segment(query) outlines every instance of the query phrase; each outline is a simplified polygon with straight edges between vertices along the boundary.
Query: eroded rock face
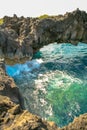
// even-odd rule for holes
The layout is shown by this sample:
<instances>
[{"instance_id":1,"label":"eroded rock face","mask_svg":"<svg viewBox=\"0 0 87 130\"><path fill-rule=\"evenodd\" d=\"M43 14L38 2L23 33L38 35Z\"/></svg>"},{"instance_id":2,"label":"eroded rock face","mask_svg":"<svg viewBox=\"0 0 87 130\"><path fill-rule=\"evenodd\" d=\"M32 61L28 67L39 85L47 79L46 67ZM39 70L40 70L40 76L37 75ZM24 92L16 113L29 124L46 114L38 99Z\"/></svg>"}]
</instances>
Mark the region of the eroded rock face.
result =
<instances>
[{"instance_id":1,"label":"eroded rock face","mask_svg":"<svg viewBox=\"0 0 87 130\"><path fill-rule=\"evenodd\" d=\"M2 58L2 61L0 58L0 95L9 97L11 100L12 101L17 104L20 104L21 108L24 108L24 105L22 96L20 92L19 91L19 90L15 84L13 79L6 75L5 69L5 65Z\"/></svg>"},{"instance_id":2,"label":"eroded rock face","mask_svg":"<svg viewBox=\"0 0 87 130\"><path fill-rule=\"evenodd\" d=\"M83 11L81 11L77 9L77 10L71 13L66 13L63 17L62 15L49 17L43 19L37 18L26 18L22 17L18 18L15 14L14 17L8 17L6 16L2 19L4 19L4 24L1 26L0 31L0 54L1 58L3 56L10 59L17 59L17 61L21 59L27 57L25 58L31 59L34 53L43 46L53 42L61 43L64 42L70 42L74 44L76 44L79 42L83 42L87 43L87 13Z\"/></svg>"},{"instance_id":3,"label":"eroded rock face","mask_svg":"<svg viewBox=\"0 0 87 130\"><path fill-rule=\"evenodd\" d=\"M1 98L0 103L0 130L51 130L55 129L53 130L58 130L57 126L53 123L49 122L47 122L43 120L39 117L35 115L33 115L26 110L23 111L20 106L21 105L17 105L10 100L11 99L5 96L1 96L0 94L0 100Z\"/></svg>"},{"instance_id":4,"label":"eroded rock face","mask_svg":"<svg viewBox=\"0 0 87 130\"><path fill-rule=\"evenodd\" d=\"M82 114L84 115L81 115L78 117L74 119L74 121L67 126L61 129L62 130L86 130L87 128L87 114Z\"/></svg>"}]
</instances>

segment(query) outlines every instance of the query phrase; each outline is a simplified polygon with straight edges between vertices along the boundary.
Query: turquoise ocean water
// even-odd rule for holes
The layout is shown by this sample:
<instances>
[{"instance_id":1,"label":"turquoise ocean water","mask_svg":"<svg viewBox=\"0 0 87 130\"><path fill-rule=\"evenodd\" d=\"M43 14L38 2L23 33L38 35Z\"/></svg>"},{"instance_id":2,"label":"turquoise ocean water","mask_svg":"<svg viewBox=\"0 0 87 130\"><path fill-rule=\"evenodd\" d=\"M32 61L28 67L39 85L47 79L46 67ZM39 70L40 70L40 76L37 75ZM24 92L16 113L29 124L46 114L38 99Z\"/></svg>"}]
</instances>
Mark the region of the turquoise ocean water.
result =
<instances>
[{"instance_id":1,"label":"turquoise ocean water","mask_svg":"<svg viewBox=\"0 0 87 130\"><path fill-rule=\"evenodd\" d=\"M79 115L87 112L87 44L81 43L79 43L77 47L71 44L67 43L60 44L54 43L39 49L41 50L35 54L32 60L33 61L27 61L26 63L22 64L16 64L12 66L8 65L6 65L6 70L9 76L13 77L24 97L24 101L26 108L27 109L31 112L40 116L45 119L52 121L53 121L58 124L57 125L61 127L67 124L72 121L73 121L74 117L79 116Z\"/></svg>"}]
</instances>

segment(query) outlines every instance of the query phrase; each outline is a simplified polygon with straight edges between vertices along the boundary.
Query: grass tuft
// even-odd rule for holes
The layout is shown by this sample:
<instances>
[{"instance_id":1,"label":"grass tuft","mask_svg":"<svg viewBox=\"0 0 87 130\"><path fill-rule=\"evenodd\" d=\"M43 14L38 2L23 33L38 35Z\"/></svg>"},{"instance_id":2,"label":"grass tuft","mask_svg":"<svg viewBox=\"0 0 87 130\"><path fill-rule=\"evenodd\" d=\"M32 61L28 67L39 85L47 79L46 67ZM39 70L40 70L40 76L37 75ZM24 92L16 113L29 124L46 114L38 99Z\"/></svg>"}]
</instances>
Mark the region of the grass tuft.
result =
<instances>
[{"instance_id":1,"label":"grass tuft","mask_svg":"<svg viewBox=\"0 0 87 130\"><path fill-rule=\"evenodd\" d=\"M3 23L3 18L0 18L0 25L4 24Z\"/></svg>"},{"instance_id":2,"label":"grass tuft","mask_svg":"<svg viewBox=\"0 0 87 130\"><path fill-rule=\"evenodd\" d=\"M39 15L39 19L44 19L49 17L49 15L45 14L40 16Z\"/></svg>"}]
</instances>

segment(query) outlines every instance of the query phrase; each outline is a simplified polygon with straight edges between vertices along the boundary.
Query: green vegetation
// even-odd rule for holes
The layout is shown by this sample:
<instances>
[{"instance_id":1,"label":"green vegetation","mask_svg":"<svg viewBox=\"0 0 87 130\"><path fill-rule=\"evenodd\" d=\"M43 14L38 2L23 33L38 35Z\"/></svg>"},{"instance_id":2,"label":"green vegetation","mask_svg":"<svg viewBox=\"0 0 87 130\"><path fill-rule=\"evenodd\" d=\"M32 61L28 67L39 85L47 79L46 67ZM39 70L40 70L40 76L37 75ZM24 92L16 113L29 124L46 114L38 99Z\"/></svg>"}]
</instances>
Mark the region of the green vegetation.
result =
<instances>
[{"instance_id":1,"label":"green vegetation","mask_svg":"<svg viewBox=\"0 0 87 130\"><path fill-rule=\"evenodd\" d=\"M3 18L0 18L0 25L4 24L3 23Z\"/></svg>"},{"instance_id":2,"label":"green vegetation","mask_svg":"<svg viewBox=\"0 0 87 130\"><path fill-rule=\"evenodd\" d=\"M53 19L57 19L59 17L54 15L49 15L45 14L40 16L37 18L42 19L47 19L45 18ZM61 18L63 17L61 16L60 16Z\"/></svg>"},{"instance_id":3,"label":"green vegetation","mask_svg":"<svg viewBox=\"0 0 87 130\"><path fill-rule=\"evenodd\" d=\"M45 14L40 16L39 15L39 19L44 19L49 17L49 15Z\"/></svg>"}]
</instances>

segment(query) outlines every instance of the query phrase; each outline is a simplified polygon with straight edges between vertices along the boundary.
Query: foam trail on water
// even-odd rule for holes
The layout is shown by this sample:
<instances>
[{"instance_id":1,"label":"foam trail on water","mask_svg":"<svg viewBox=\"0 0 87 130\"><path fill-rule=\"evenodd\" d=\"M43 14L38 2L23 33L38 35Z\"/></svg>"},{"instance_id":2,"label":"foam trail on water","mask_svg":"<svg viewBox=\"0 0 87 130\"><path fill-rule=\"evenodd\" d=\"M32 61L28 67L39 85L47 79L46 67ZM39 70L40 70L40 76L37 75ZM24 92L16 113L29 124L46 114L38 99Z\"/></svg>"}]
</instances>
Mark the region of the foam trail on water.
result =
<instances>
[{"instance_id":1,"label":"foam trail on water","mask_svg":"<svg viewBox=\"0 0 87 130\"><path fill-rule=\"evenodd\" d=\"M11 65L6 65L6 70L8 74L8 75L13 77L20 74L24 72L24 73L29 72L30 72L35 69L39 69L40 67L40 65L43 61L40 59L36 59L38 60L27 61L26 63L22 64L18 64L10 66Z\"/></svg>"}]
</instances>

